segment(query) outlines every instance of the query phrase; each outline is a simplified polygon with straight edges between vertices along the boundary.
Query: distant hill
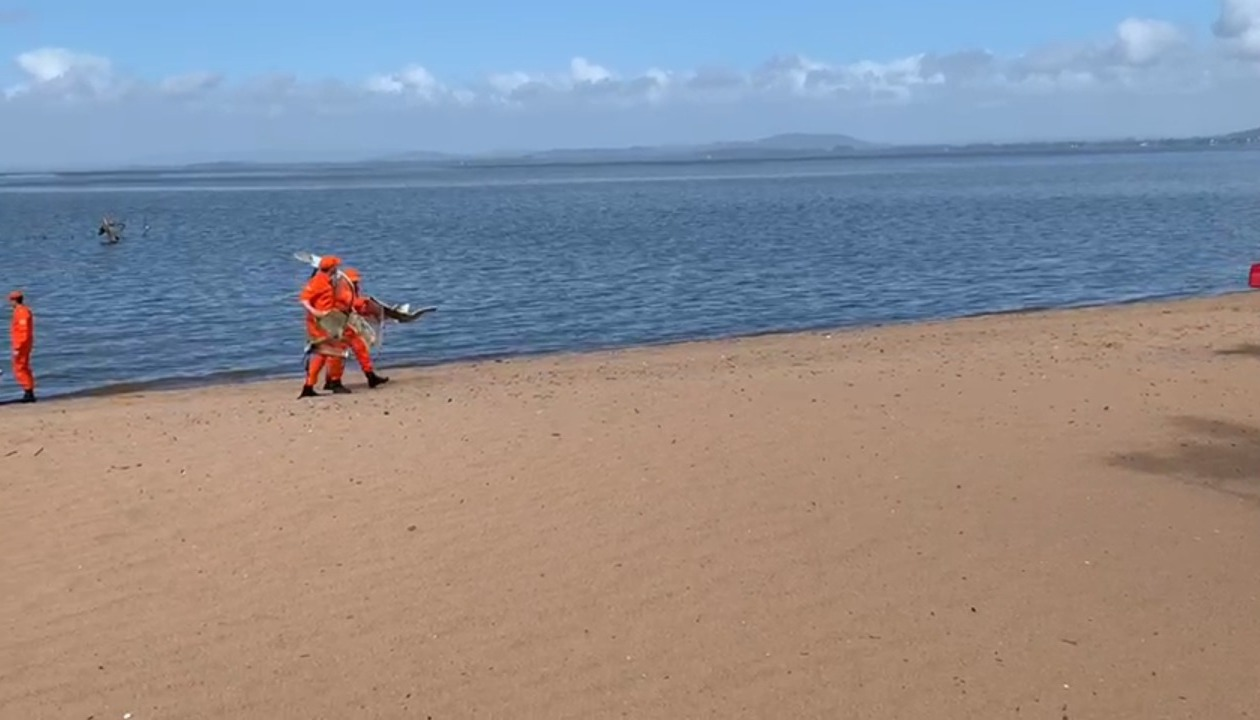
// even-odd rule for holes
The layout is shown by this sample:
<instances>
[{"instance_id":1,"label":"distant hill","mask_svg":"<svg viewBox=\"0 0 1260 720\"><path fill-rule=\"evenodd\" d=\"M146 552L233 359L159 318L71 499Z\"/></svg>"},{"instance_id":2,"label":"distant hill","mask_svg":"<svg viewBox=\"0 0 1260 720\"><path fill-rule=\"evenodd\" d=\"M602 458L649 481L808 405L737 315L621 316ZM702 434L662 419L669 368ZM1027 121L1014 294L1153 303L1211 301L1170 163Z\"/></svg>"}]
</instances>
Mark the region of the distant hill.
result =
<instances>
[{"instance_id":1,"label":"distant hill","mask_svg":"<svg viewBox=\"0 0 1260 720\"><path fill-rule=\"evenodd\" d=\"M1231 143L1255 143L1260 142L1260 127L1235 132L1214 137L1219 141Z\"/></svg>"},{"instance_id":2,"label":"distant hill","mask_svg":"<svg viewBox=\"0 0 1260 720\"><path fill-rule=\"evenodd\" d=\"M638 146L619 148L559 149L462 156L456 162L460 165L492 166L506 165L670 162L893 157L912 157L1065 153L1142 152L1260 146L1260 128L1227 134L1176 138L1134 138L1107 140L1081 140L899 145L873 143L842 134L785 133L754 140L718 142L689 145Z\"/></svg>"},{"instance_id":3,"label":"distant hill","mask_svg":"<svg viewBox=\"0 0 1260 720\"><path fill-rule=\"evenodd\" d=\"M696 152L707 152L733 150L750 150L824 151L829 152L846 149L870 149L879 145L841 134L824 134L786 133L772 136L757 140L713 143L696 147Z\"/></svg>"},{"instance_id":4,"label":"distant hill","mask_svg":"<svg viewBox=\"0 0 1260 720\"><path fill-rule=\"evenodd\" d=\"M348 158L343 151L318 161L293 158L293 153L271 153L267 158L244 160L237 158L188 164L174 162L137 164L124 167L54 171L46 169L20 168L0 169L0 177L32 172L53 172L59 175L137 173L158 169L216 173L284 172L298 170L303 172L356 173L372 167L376 173L391 165L403 172L408 165L427 165L439 168L617 163L656 163L899 157L1064 154L1260 148L1260 127L1225 134L1169 138L1137 138L1085 141L1048 141L897 145L873 143L842 134L814 133L784 133L753 140L671 145L539 150L498 150L491 152L467 154L420 150Z\"/></svg>"},{"instance_id":5,"label":"distant hill","mask_svg":"<svg viewBox=\"0 0 1260 720\"><path fill-rule=\"evenodd\" d=\"M418 163L427 162L443 162L458 161L466 156L456 154L432 151L412 151L408 152L388 155L373 160L370 162L414 162Z\"/></svg>"},{"instance_id":6,"label":"distant hill","mask_svg":"<svg viewBox=\"0 0 1260 720\"><path fill-rule=\"evenodd\" d=\"M457 160L476 162L494 161L567 163L620 162L702 159L769 158L779 156L799 156L851 152L879 147L878 145L841 134L818 134L788 133L755 140L718 142L693 145L634 146L615 148L575 148L534 151L499 152L461 156L427 152L393 154L375 160L379 162L443 162Z\"/></svg>"}]
</instances>

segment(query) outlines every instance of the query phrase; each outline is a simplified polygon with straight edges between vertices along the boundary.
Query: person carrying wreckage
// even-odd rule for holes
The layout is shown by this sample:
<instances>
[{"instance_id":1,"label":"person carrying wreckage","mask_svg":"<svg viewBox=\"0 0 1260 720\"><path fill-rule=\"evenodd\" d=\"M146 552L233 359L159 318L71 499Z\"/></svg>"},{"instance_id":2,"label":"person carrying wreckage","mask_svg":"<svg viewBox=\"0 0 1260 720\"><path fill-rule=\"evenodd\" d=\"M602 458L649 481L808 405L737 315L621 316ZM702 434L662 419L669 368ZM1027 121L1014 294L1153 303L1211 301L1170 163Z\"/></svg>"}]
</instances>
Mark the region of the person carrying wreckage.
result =
<instances>
[{"instance_id":1,"label":"person carrying wreckage","mask_svg":"<svg viewBox=\"0 0 1260 720\"><path fill-rule=\"evenodd\" d=\"M368 322L374 320L378 326L385 318L384 309L371 299L360 295L361 275L355 268L344 268L334 286L334 309L348 317L342 333L342 340L357 361L367 380L369 388L375 388L389 381L389 377L383 377L375 373L368 342L376 340L376 332ZM342 382L346 362L345 353L327 358L327 365L325 390L341 394L351 392Z\"/></svg>"},{"instance_id":2,"label":"person carrying wreckage","mask_svg":"<svg viewBox=\"0 0 1260 720\"><path fill-rule=\"evenodd\" d=\"M333 256L314 256L307 253L294 253L299 260L316 265L299 298L306 312L307 347L304 385L299 398L315 397L320 374L325 373L324 389L338 395L351 392L342 382L346 358L353 353L372 389L390 381L375 372L369 348L380 343L385 322L411 323L438 308L431 306L413 310L409 304L391 305L360 293L360 273L351 267L343 270L340 258Z\"/></svg>"},{"instance_id":3,"label":"person carrying wreckage","mask_svg":"<svg viewBox=\"0 0 1260 720\"><path fill-rule=\"evenodd\" d=\"M337 309L337 285L347 282L339 274L340 259L334 256L321 257L317 268L301 291L299 300L306 311L307 348L306 353L306 375L299 399L318 396L314 388L330 360L336 358L344 360L346 347L343 337L348 315Z\"/></svg>"}]
</instances>

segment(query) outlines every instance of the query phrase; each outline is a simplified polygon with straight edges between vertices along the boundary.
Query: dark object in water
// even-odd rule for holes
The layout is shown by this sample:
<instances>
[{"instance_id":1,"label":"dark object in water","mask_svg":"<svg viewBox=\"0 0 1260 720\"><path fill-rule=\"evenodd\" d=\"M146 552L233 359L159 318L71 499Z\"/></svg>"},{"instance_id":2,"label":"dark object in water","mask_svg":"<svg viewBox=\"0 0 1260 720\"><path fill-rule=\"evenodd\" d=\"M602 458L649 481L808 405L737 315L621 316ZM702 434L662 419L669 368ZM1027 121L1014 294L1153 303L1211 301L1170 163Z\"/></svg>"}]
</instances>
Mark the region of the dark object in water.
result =
<instances>
[{"instance_id":1,"label":"dark object in water","mask_svg":"<svg viewBox=\"0 0 1260 720\"><path fill-rule=\"evenodd\" d=\"M111 220L107 217L102 222L98 229L98 236L106 236L105 244L116 244L121 241L123 232L125 229L125 223L116 222Z\"/></svg>"}]
</instances>

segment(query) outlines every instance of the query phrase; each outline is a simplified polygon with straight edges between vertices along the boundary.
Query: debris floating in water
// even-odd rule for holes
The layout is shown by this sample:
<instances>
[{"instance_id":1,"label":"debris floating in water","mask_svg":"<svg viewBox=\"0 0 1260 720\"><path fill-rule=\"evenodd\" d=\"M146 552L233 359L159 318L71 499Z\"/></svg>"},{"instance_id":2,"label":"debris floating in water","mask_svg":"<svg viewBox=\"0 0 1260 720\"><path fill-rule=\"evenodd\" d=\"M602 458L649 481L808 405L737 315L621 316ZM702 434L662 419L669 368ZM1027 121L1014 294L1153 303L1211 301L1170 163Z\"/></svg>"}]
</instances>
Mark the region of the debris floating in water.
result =
<instances>
[{"instance_id":1,"label":"debris floating in water","mask_svg":"<svg viewBox=\"0 0 1260 720\"><path fill-rule=\"evenodd\" d=\"M98 236L105 236L105 244L116 244L122 240L125 227L125 223L117 221L107 215L103 218L100 226L98 229Z\"/></svg>"}]
</instances>

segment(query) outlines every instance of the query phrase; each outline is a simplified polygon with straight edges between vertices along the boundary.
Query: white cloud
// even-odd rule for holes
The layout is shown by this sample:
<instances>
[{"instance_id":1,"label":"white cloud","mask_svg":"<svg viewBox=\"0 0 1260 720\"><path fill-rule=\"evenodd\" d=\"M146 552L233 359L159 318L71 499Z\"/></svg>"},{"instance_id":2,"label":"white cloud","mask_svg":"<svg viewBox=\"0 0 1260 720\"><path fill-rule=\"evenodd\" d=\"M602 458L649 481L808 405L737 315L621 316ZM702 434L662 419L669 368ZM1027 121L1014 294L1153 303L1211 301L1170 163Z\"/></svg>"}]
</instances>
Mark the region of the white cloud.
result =
<instances>
[{"instance_id":1,"label":"white cloud","mask_svg":"<svg viewBox=\"0 0 1260 720\"><path fill-rule=\"evenodd\" d=\"M12 98L31 92L44 92L68 98L77 98L101 96L109 89L115 78L111 60L91 54L78 53L62 48L43 48L20 54L16 59L17 66L26 76L26 82L10 88L6 94Z\"/></svg>"},{"instance_id":2,"label":"white cloud","mask_svg":"<svg viewBox=\"0 0 1260 720\"><path fill-rule=\"evenodd\" d=\"M412 94L428 99L434 99L439 95L445 92L443 85L424 67L417 65L412 65L398 72L385 75L380 75L370 78L366 83L366 88L373 92L391 94Z\"/></svg>"},{"instance_id":3,"label":"white cloud","mask_svg":"<svg viewBox=\"0 0 1260 720\"><path fill-rule=\"evenodd\" d=\"M1188 45L1189 39L1179 28L1172 24L1164 21L1138 18L1130 18L1121 22L1117 29L1117 38L1114 46L1122 63L1138 66L1146 65L1166 59L1173 53Z\"/></svg>"},{"instance_id":4,"label":"white cloud","mask_svg":"<svg viewBox=\"0 0 1260 720\"><path fill-rule=\"evenodd\" d=\"M1221 9L1219 17L1213 26L1213 33L1225 43L1231 52L1240 57L1253 60L1260 60L1260 0L1221 0Z\"/></svg>"},{"instance_id":5,"label":"white cloud","mask_svg":"<svg viewBox=\"0 0 1260 720\"><path fill-rule=\"evenodd\" d=\"M798 55L777 56L746 73L723 67L673 71L654 68L633 75L622 75L582 57L573 58L566 73L552 74L512 71L494 74L469 88L470 98L479 102L517 105L579 101L584 103L623 106L634 103L742 101L752 98L788 98L843 102L852 105L909 102L940 97L941 92L963 87L1011 92L1065 91L1116 86L1174 86L1184 80L1184 73L1197 69L1190 36L1179 27L1160 20L1129 18L1119 24L1109 42L1065 44L1034 49L1018 57L1000 58L983 51L964 51L947 55L920 54L883 61L869 60L837 64ZM407 84L396 75L370 79L366 87L373 91L437 98L441 84L425 72L423 82Z\"/></svg>"},{"instance_id":6,"label":"white cloud","mask_svg":"<svg viewBox=\"0 0 1260 720\"><path fill-rule=\"evenodd\" d=\"M655 83L666 79L660 71L650 71L640 76L626 79L619 78L611 71L582 57L575 57L570 62L567 72L550 74L515 71L491 74L484 82L474 84L468 89L469 101L519 107L533 103L552 101L566 97L593 100L607 93L617 93L628 87L639 87L646 83ZM650 88L644 87L641 100L649 100Z\"/></svg>"},{"instance_id":7,"label":"white cloud","mask_svg":"<svg viewBox=\"0 0 1260 720\"><path fill-rule=\"evenodd\" d=\"M106 57L59 48L34 49L15 58L22 79L0 99L0 123L12 118L38 125L40 117L70 124L86 121L85 102L116 106L113 113L144 112L155 118L178 111L182 122L198 121L208 138L200 146L224 147L229 129L259 145L306 142L305 148L353 138L395 148L460 146L465 149L556 144L617 144L702 140L777 131L836 130L883 141L926 141L1034 136L1161 134L1216 131L1260 122L1260 75L1250 61L1260 61L1260 0L1224 0L1206 43L1192 31L1155 18L1129 18L1119 22L1109 37L1096 41L1065 41L1004 57L980 48L838 63L799 55L778 55L747 71L728 67L621 71L579 56L558 72L508 70L468 81L439 77L419 63L355 81L308 81L289 74L229 79L213 72L192 72L174 77L144 80L122 71ZM31 143L0 139L0 157L29 150ZM135 149L154 143L159 134L136 129L130 142Z\"/></svg>"},{"instance_id":8,"label":"white cloud","mask_svg":"<svg viewBox=\"0 0 1260 720\"><path fill-rule=\"evenodd\" d=\"M598 84L613 79L613 75L605 68L580 57L572 59L570 66L570 74L574 81L578 83Z\"/></svg>"}]
</instances>

